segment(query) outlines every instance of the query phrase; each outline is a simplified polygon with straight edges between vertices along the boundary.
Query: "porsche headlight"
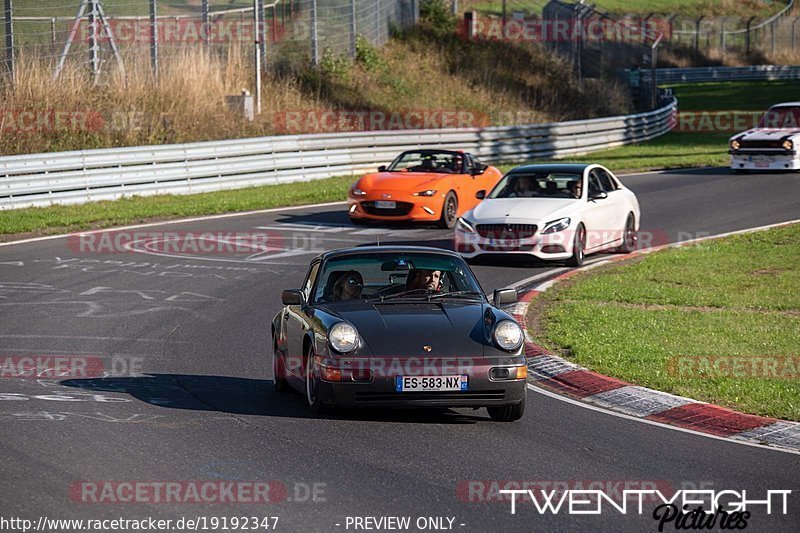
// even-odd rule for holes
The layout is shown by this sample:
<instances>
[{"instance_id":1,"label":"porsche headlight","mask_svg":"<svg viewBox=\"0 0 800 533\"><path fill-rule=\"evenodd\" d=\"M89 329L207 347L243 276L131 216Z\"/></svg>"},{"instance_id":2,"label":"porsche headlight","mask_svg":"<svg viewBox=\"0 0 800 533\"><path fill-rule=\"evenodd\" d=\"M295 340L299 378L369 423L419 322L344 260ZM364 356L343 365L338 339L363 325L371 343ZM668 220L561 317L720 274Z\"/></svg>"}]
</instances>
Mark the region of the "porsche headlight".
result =
<instances>
[{"instance_id":1,"label":"porsche headlight","mask_svg":"<svg viewBox=\"0 0 800 533\"><path fill-rule=\"evenodd\" d=\"M423 191L413 193L413 196L427 197L431 197L435 195L437 191L435 190L429 190L431 189Z\"/></svg>"},{"instance_id":2,"label":"porsche headlight","mask_svg":"<svg viewBox=\"0 0 800 533\"><path fill-rule=\"evenodd\" d=\"M524 335L521 327L516 322L509 320L501 320L496 326L494 330L494 339L498 346L503 349L509 351L513 351L519 348L522 344L524 339Z\"/></svg>"},{"instance_id":3,"label":"porsche headlight","mask_svg":"<svg viewBox=\"0 0 800 533\"><path fill-rule=\"evenodd\" d=\"M739 149L740 147L741 146L739 141L737 140L733 140L731 141L730 142L730 148L735 151Z\"/></svg>"},{"instance_id":4,"label":"porsche headlight","mask_svg":"<svg viewBox=\"0 0 800 533\"><path fill-rule=\"evenodd\" d=\"M356 187L353 187L351 190L351 194L354 196L365 196L367 193L364 191Z\"/></svg>"},{"instance_id":5,"label":"porsche headlight","mask_svg":"<svg viewBox=\"0 0 800 533\"><path fill-rule=\"evenodd\" d=\"M783 141L782 146L785 150L789 151L793 150L794 146L792 140L787 139Z\"/></svg>"},{"instance_id":6,"label":"porsche headlight","mask_svg":"<svg viewBox=\"0 0 800 533\"><path fill-rule=\"evenodd\" d=\"M456 223L455 230L465 233L469 233L473 234L476 233L475 227L469 222L463 218L459 218Z\"/></svg>"},{"instance_id":7,"label":"porsche headlight","mask_svg":"<svg viewBox=\"0 0 800 533\"><path fill-rule=\"evenodd\" d=\"M571 222L570 218L566 217L554 221L548 222L545 226L541 234L547 234L556 233L564 230L568 228Z\"/></svg>"},{"instance_id":8,"label":"porsche headlight","mask_svg":"<svg viewBox=\"0 0 800 533\"><path fill-rule=\"evenodd\" d=\"M343 322L339 322L332 327L328 333L328 339L332 348L338 352L345 354L354 350L358 347L359 341L358 333L352 325Z\"/></svg>"}]
</instances>

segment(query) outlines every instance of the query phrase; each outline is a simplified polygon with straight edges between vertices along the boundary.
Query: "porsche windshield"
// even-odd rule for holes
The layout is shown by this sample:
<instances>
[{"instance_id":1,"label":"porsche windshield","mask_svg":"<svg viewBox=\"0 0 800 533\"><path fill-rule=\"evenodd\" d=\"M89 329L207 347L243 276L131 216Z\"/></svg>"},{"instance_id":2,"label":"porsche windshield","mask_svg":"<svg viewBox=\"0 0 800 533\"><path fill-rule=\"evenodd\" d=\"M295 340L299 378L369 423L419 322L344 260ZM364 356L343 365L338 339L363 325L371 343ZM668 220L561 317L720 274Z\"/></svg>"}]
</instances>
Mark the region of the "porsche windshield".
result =
<instances>
[{"instance_id":1,"label":"porsche windshield","mask_svg":"<svg viewBox=\"0 0 800 533\"><path fill-rule=\"evenodd\" d=\"M395 172L421 172L444 173L459 173L463 172L463 156L456 152L440 152L425 150L427 151L408 151L401 154L398 158L393 161L387 170Z\"/></svg>"},{"instance_id":2,"label":"porsche windshield","mask_svg":"<svg viewBox=\"0 0 800 533\"><path fill-rule=\"evenodd\" d=\"M460 258L447 255L416 253L385 253L355 254L332 258L325 262L316 285L314 302L335 302L344 300L399 297L422 297L451 294L458 296L483 298L481 288L464 261Z\"/></svg>"},{"instance_id":3,"label":"porsche windshield","mask_svg":"<svg viewBox=\"0 0 800 533\"><path fill-rule=\"evenodd\" d=\"M782 107L773 107L763 116L759 123L759 128L772 129L800 129L800 107L792 106L784 106Z\"/></svg>"},{"instance_id":4,"label":"porsche windshield","mask_svg":"<svg viewBox=\"0 0 800 533\"><path fill-rule=\"evenodd\" d=\"M495 187L487 197L489 198L578 198L580 182L582 178L580 174L568 173L552 173L543 172L539 173L517 173L507 174Z\"/></svg>"}]
</instances>

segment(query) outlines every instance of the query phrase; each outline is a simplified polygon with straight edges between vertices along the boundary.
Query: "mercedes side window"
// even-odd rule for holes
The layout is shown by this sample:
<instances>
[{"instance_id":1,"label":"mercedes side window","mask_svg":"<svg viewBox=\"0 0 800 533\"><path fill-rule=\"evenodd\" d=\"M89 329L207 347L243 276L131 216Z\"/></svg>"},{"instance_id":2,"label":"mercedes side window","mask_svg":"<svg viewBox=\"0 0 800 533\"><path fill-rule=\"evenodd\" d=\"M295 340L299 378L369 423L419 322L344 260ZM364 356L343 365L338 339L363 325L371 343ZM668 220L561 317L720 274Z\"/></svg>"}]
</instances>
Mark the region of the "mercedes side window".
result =
<instances>
[{"instance_id":1,"label":"mercedes side window","mask_svg":"<svg viewBox=\"0 0 800 533\"><path fill-rule=\"evenodd\" d=\"M595 169L600 184L605 192L609 193L618 190L614 181L605 170L601 169Z\"/></svg>"},{"instance_id":2,"label":"mercedes side window","mask_svg":"<svg viewBox=\"0 0 800 533\"><path fill-rule=\"evenodd\" d=\"M604 192L602 186L597 175L597 169L595 169L590 172L588 179L588 191L590 196L595 193Z\"/></svg>"}]
</instances>

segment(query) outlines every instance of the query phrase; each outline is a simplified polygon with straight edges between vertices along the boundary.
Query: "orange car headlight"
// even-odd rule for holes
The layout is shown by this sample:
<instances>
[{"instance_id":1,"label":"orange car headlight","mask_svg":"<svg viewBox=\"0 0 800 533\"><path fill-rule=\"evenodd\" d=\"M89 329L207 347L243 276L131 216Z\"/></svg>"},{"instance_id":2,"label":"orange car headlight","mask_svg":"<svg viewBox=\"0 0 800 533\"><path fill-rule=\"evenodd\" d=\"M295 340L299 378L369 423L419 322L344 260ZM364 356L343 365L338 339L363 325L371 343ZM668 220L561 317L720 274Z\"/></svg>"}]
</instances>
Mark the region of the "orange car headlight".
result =
<instances>
[{"instance_id":1,"label":"orange car headlight","mask_svg":"<svg viewBox=\"0 0 800 533\"><path fill-rule=\"evenodd\" d=\"M429 190L431 189L414 193L413 192L413 196L427 197L431 197L435 195L437 192L436 190Z\"/></svg>"},{"instance_id":2,"label":"orange car headlight","mask_svg":"<svg viewBox=\"0 0 800 533\"><path fill-rule=\"evenodd\" d=\"M352 187L350 191L351 195L355 197L366 196L366 192L356 187Z\"/></svg>"}]
</instances>

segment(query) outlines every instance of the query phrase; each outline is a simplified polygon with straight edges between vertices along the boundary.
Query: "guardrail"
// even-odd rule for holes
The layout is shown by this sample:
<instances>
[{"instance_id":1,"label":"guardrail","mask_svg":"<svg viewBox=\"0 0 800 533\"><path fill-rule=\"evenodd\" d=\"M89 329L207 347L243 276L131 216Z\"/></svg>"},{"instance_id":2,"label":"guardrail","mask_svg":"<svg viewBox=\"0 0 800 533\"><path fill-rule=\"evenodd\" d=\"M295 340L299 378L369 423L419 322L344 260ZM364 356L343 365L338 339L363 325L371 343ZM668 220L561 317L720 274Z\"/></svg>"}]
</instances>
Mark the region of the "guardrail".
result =
<instances>
[{"instance_id":1,"label":"guardrail","mask_svg":"<svg viewBox=\"0 0 800 533\"><path fill-rule=\"evenodd\" d=\"M453 129L365 132L280 136L172 145L104 149L3 157L0 161L0 209L115 199L131 195L186 194L354 174L371 170L390 161L401 151L416 148L461 149L472 153L482 161L522 161L534 158L555 158L585 153L658 137L671 129L677 101L673 99L663 107L646 113L595 119L523 126Z\"/></svg>"},{"instance_id":2,"label":"guardrail","mask_svg":"<svg viewBox=\"0 0 800 533\"><path fill-rule=\"evenodd\" d=\"M800 66L758 65L760 66L730 67L703 67L681 68L657 68L657 84L689 82L763 80L800 79ZM649 70L642 70L642 79L649 82L652 76Z\"/></svg>"}]
</instances>

